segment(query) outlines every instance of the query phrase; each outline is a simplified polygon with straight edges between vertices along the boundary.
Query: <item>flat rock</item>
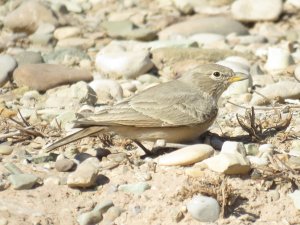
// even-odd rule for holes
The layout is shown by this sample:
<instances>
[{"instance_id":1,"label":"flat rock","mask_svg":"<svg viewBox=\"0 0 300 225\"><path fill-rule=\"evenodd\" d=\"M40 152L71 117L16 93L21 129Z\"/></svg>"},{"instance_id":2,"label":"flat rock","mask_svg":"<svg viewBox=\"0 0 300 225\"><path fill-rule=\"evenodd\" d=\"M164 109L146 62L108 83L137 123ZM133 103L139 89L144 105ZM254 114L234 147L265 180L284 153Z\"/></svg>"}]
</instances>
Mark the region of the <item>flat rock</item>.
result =
<instances>
[{"instance_id":1,"label":"flat rock","mask_svg":"<svg viewBox=\"0 0 300 225\"><path fill-rule=\"evenodd\" d=\"M192 198L187 204L187 208L188 212L192 215L193 218L201 222L212 222L216 221L219 217L220 209L220 207L216 199L209 197L201 195L197 195Z\"/></svg>"},{"instance_id":2,"label":"flat rock","mask_svg":"<svg viewBox=\"0 0 300 225\"><path fill-rule=\"evenodd\" d=\"M150 70L153 66L152 62L147 51L136 51L134 52L99 52L96 57L96 67L99 71L104 73L113 78L120 78L122 77L128 79L133 79L140 75L145 73Z\"/></svg>"},{"instance_id":3,"label":"flat rock","mask_svg":"<svg viewBox=\"0 0 300 225\"><path fill-rule=\"evenodd\" d=\"M79 35L81 32L80 28L76 27L68 26L64 27L57 28L54 32L54 37L59 40L60 40L76 36L80 36Z\"/></svg>"},{"instance_id":4,"label":"flat rock","mask_svg":"<svg viewBox=\"0 0 300 225\"><path fill-rule=\"evenodd\" d=\"M84 50L89 48L93 46L95 43L93 39L86 38L74 37L70 37L68 38L62 39L58 41L56 46L62 48L72 48L70 47L82 49Z\"/></svg>"},{"instance_id":5,"label":"flat rock","mask_svg":"<svg viewBox=\"0 0 300 225\"><path fill-rule=\"evenodd\" d=\"M208 168L213 171L230 175L235 174L246 174L251 170L250 165L248 160L245 156L244 158L240 153L231 154L233 153L220 153L220 154L202 161L203 164L207 165Z\"/></svg>"},{"instance_id":6,"label":"flat rock","mask_svg":"<svg viewBox=\"0 0 300 225\"><path fill-rule=\"evenodd\" d=\"M251 102L252 105L264 105L269 104L271 100L278 99L299 99L300 97L300 83L295 82L291 81L281 81L279 82L274 84L270 84L263 88L258 90L259 93L266 97L267 97L267 99L258 94L254 93Z\"/></svg>"},{"instance_id":7,"label":"flat rock","mask_svg":"<svg viewBox=\"0 0 300 225\"><path fill-rule=\"evenodd\" d=\"M160 165L170 166L174 166L178 165L181 166L195 164L193 163L199 162L207 158L213 154L214 150L210 145L202 144L195 144L197 145L192 145L175 151L164 155L159 158L158 163Z\"/></svg>"},{"instance_id":8,"label":"flat rock","mask_svg":"<svg viewBox=\"0 0 300 225\"><path fill-rule=\"evenodd\" d=\"M39 178L37 176L30 174L13 174L8 177L8 179L11 183L14 189L19 190L29 189L33 188L36 184Z\"/></svg>"},{"instance_id":9,"label":"flat rock","mask_svg":"<svg viewBox=\"0 0 300 225\"><path fill-rule=\"evenodd\" d=\"M231 33L235 33L239 35L243 35L248 34L248 29L240 23L228 17L208 17L204 18L193 18L170 26L162 30L159 34L159 40L173 39L179 36L184 37L188 37L195 34L202 33L210 33L223 35L227 35Z\"/></svg>"},{"instance_id":10,"label":"flat rock","mask_svg":"<svg viewBox=\"0 0 300 225\"><path fill-rule=\"evenodd\" d=\"M233 17L234 18L240 21L250 22L263 21L274 21L278 19L283 10L283 1L281 0L266 0L262 1L258 0L236 0L232 5L231 10Z\"/></svg>"},{"instance_id":11,"label":"flat rock","mask_svg":"<svg viewBox=\"0 0 300 225\"><path fill-rule=\"evenodd\" d=\"M6 82L10 79L12 74L14 70L17 66L17 64L16 60L12 57L8 55L0 55L0 87L1 87L6 84Z\"/></svg>"},{"instance_id":12,"label":"flat rock","mask_svg":"<svg viewBox=\"0 0 300 225\"><path fill-rule=\"evenodd\" d=\"M5 17L4 21L4 25L9 28L15 32L22 32L31 33L35 32L38 27L40 23L50 23L54 25L57 25L57 20L51 10L44 5L40 2L36 1L24 1L18 8L11 12Z\"/></svg>"},{"instance_id":13,"label":"flat rock","mask_svg":"<svg viewBox=\"0 0 300 225\"><path fill-rule=\"evenodd\" d=\"M92 80L92 75L87 70L69 68L61 65L47 64L27 64L19 67L14 71L13 75L14 79L18 86L26 86L39 91L45 91L51 88L61 85L74 83L78 81L88 81Z\"/></svg>"},{"instance_id":14,"label":"flat rock","mask_svg":"<svg viewBox=\"0 0 300 225\"><path fill-rule=\"evenodd\" d=\"M67 179L67 184L69 187L76 188L86 188L91 187L96 185L96 180L98 175L98 171L99 169L97 165L96 166L94 161L93 163L94 158L89 158L85 160L85 161L78 165L77 170L71 173L70 173Z\"/></svg>"}]
</instances>

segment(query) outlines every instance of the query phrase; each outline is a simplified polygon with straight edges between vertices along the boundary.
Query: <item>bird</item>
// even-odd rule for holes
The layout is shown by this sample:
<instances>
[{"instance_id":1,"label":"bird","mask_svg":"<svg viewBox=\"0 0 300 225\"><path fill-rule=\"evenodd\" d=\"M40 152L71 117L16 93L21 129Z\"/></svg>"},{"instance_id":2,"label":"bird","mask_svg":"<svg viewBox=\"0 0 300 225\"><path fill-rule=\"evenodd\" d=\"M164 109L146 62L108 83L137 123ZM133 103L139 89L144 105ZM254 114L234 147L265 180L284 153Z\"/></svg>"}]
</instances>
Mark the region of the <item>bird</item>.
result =
<instances>
[{"instance_id":1,"label":"bird","mask_svg":"<svg viewBox=\"0 0 300 225\"><path fill-rule=\"evenodd\" d=\"M155 141L159 139L163 139L168 143L184 143L194 140L206 131L212 125L216 118L218 113L218 101L221 95L232 83L248 79L248 75L235 72L231 69L217 64L202 64L186 72L178 79L159 84L155 86L142 91L108 108L103 109L96 113L88 113L80 115L74 123L74 127L83 128L79 131L63 138L46 147L46 153L59 147L70 143L94 134L112 132L124 137L140 143L142 141Z\"/></svg>"}]
</instances>

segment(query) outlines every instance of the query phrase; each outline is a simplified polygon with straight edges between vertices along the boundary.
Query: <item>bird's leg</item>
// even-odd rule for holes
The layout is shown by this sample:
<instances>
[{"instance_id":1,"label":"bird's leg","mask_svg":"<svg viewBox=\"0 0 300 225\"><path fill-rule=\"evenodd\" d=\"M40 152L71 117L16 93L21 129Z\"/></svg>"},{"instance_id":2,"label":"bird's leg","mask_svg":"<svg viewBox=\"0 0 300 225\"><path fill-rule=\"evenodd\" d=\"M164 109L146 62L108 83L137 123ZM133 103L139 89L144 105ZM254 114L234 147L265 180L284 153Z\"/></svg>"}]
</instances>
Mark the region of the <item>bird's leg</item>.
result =
<instances>
[{"instance_id":1,"label":"bird's leg","mask_svg":"<svg viewBox=\"0 0 300 225\"><path fill-rule=\"evenodd\" d=\"M150 156L153 155L153 152L147 149L140 141L136 140L132 140L133 142L145 152L145 154Z\"/></svg>"}]
</instances>

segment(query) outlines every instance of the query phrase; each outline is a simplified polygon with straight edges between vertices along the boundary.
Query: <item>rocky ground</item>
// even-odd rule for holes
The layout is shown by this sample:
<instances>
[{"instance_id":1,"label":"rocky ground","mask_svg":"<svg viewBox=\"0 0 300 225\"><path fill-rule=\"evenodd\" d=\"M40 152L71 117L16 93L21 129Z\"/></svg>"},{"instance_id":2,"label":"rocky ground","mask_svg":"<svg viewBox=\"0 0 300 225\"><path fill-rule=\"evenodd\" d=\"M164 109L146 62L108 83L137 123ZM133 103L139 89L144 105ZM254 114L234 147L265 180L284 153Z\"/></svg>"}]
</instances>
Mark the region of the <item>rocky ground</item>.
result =
<instances>
[{"instance_id":1,"label":"rocky ground","mask_svg":"<svg viewBox=\"0 0 300 225\"><path fill-rule=\"evenodd\" d=\"M154 0L92 0L42 1L0 0L0 7L0 162L0 225L101 224L269 224L300 224L300 100L300 0L294 0ZM44 149L54 141L73 131L72 122L77 117L76 113L93 113L152 86L180 77L184 72L202 63L217 63L231 68L235 71L250 74L250 79L233 84L221 97L219 115L210 130L193 143L178 150L165 148L152 157L143 157L143 151L130 141L113 134L89 137L47 153ZM151 150L154 143L142 143ZM160 140L155 145L169 146Z\"/></svg>"}]
</instances>

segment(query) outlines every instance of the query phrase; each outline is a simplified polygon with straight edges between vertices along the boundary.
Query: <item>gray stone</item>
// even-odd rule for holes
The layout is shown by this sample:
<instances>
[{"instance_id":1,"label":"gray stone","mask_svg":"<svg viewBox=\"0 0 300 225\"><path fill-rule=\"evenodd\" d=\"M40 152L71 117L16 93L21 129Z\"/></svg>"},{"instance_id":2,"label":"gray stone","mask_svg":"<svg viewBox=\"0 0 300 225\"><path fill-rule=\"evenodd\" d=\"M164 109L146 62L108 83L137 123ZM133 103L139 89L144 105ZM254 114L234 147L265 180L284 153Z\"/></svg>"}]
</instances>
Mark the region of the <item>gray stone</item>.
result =
<instances>
[{"instance_id":1,"label":"gray stone","mask_svg":"<svg viewBox=\"0 0 300 225\"><path fill-rule=\"evenodd\" d=\"M258 0L237 0L232 4L231 11L234 18L241 21L247 21L245 22L254 21L273 21L278 19L283 10L283 4L282 0L262 0L264 1Z\"/></svg>"},{"instance_id":2,"label":"gray stone","mask_svg":"<svg viewBox=\"0 0 300 225\"><path fill-rule=\"evenodd\" d=\"M124 184L119 186L118 189L118 190L128 192L135 194L141 194L145 191L151 188L151 187L148 183L144 182L137 182L139 183L128 184Z\"/></svg>"},{"instance_id":3,"label":"gray stone","mask_svg":"<svg viewBox=\"0 0 300 225\"><path fill-rule=\"evenodd\" d=\"M55 128L56 126L57 128L58 124L66 131L67 131L73 127L73 121L77 119L76 114L74 111L65 111L57 116L51 121L50 126Z\"/></svg>"},{"instance_id":4,"label":"gray stone","mask_svg":"<svg viewBox=\"0 0 300 225\"><path fill-rule=\"evenodd\" d=\"M90 57L83 51L77 48L60 48L62 49L58 49L53 52L47 53L43 55L43 57L46 63L62 63L67 59L69 59L73 61L74 62L79 62L84 59L90 59Z\"/></svg>"},{"instance_id":5,"label":"gray stone","mask_svg":"<svg viewBox=\"0 0 300 225\"><path fill-rule=\"evenodd\" d=\"M8 178L12 185L14 189L18 190L31 189L36 185L39 179L37 176L30 174L12 174L14 175L10 175Z\"/></svg>"},{"instance_id":6,"label":"gray stone","mask_svg":"<svg viewBox=\"0 0 300 225\"><path fill-rule=\"evenodd\" d=\"M201 222L213 222L217 220L219 216L220 211L220 207L218 203L214 198L200 195L197 195L192 198L187 204L187 208L189 213L191 214L193 218Z\"/></svg>"},{"instance_id":7,"label":"gray stone","mask_svg":"<svg viewBox=\"0 0 300 225\"><path fill-rule=\"evenodd\" d=\"M39 91L45 91L49 89L60 85L73 83L81 80L88 81L92 80L92 76L89 71L78 69L69 68L61 65L45 64L26 64L19 67L15 70L13 75L14 79L18 86L26 86Z\"/></svg>"},{"instance_id":8,"label":"gray stone","mask_svg":"<svg viewBox=\"0 0 300 225\"><path fill-rule=\"evenodd\" d=\"M70 171L74 168L75 164L76 163L72 160L68 159L60 159L55 162L55 167L57 171L62 172L66 172Z\"/></svg>"},{"instance_id":9,"label":"gray stone","mask_svg":"<svg viewBox=\"0 0 300 225\"><path fill-rule=\"evenodd\" d=\"M241 35L249 34L247 28L240 23L228 17L207 17L205 18L193 18L186 21L177 23L166 28L159 33L159 39L164 40L169 39L173 39L178 36L184 37L188 37L195 34L202 33L211 33L223 35L227 35L231 33L235 33Z\"/></svg>"},{"instance_id":10,"label":"gray stone","mask_svg":"<svg viewBox=\"0 0 300 225\"><path fill-rule=\"evenodd\" d=\"M25 64L36 64L43 63L44 61L42 57L40 52L27 51L23 51L15 56L15 57L17 61L19 66Z\"/></svg>"},{"instance_id":11,"label":"gray stone","mask_svg":"<svg viewBox=\"0 0 300 225\"><path fill-rule=\"evenodd\" d=\"M8 55L0 55L0 87L1 87L6 84L6 83L11 77L14 70L17 66L17 64L16 60L12 57Z\"/></svg>"}]
</instances>

